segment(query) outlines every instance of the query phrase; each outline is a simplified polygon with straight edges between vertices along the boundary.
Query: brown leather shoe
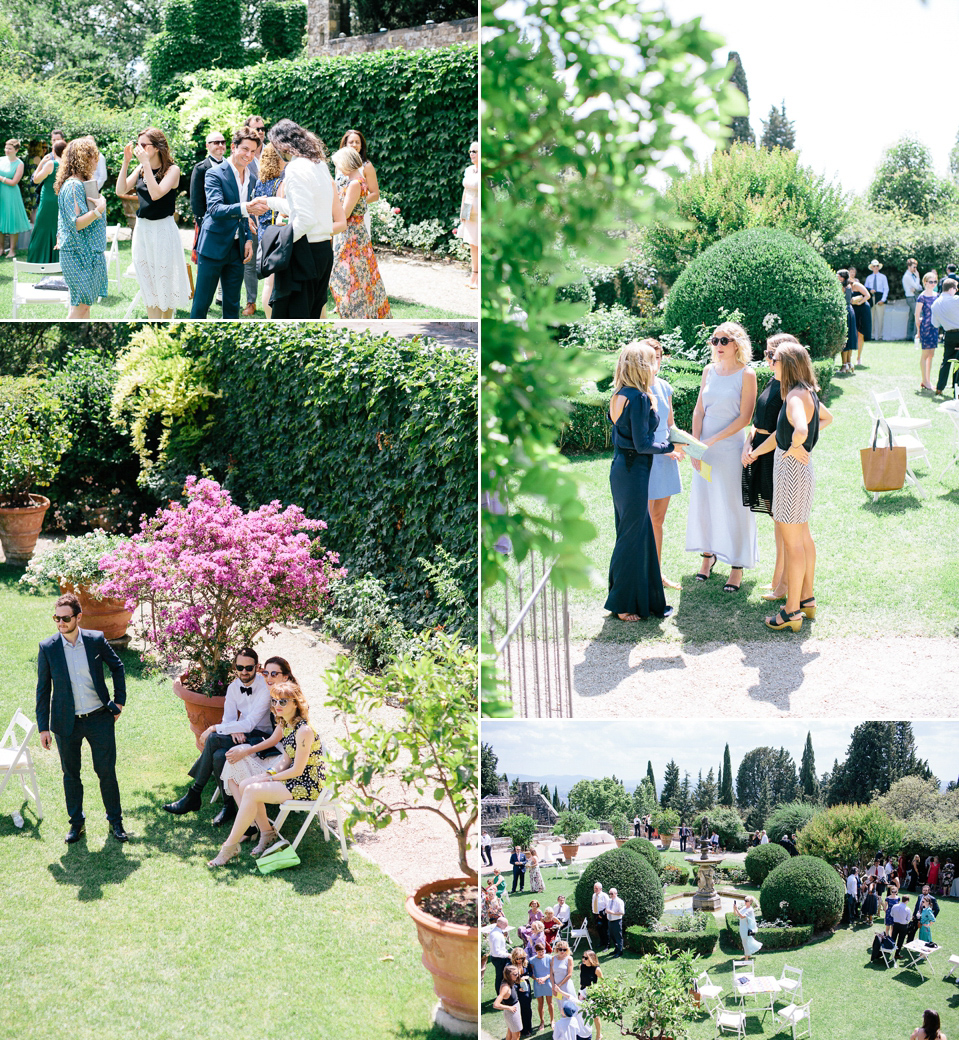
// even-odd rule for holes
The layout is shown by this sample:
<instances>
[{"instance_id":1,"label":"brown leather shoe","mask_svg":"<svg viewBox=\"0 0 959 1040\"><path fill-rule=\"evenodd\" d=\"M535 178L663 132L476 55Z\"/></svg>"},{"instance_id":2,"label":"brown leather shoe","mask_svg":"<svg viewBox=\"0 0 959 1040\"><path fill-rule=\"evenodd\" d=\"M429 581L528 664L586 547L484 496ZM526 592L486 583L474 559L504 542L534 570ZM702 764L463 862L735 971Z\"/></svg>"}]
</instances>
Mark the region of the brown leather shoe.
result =
<instances>
[{"instance_id":1,"label":"brown leather shoe","mask_svg":"<svg viewBox=\"0 0 959 1040\"><path fill-rule=\"evenodd\" d=\"M250 301L244 308L242 312L242 317L252 317L256 312L256 304Z\"/></svg>"}]
</instances>

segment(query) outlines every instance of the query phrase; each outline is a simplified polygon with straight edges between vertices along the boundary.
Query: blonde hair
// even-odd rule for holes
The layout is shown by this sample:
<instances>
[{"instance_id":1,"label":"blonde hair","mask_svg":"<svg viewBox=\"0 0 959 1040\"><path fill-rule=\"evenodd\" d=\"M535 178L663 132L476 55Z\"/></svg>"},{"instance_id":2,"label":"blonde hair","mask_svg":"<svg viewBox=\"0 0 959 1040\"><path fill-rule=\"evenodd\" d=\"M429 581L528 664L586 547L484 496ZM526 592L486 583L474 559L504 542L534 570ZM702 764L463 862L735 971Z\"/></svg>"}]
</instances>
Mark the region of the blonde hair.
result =
<instances>
[{"instance_id":1,"label":"blonde hair","mask_svg":"<svg viewBox=\"0 0 959 1040\"><path fill-rule=\"evenodd\" d=\"M527 955L523 947L516 947L511 951L510 958L512 964L515 965L522 961L528 961Z\"/></svg>"},{"instance_id":2,"label":"blonde hair","mask_svg":"<svg viewBox=\"0 0 959 1040\"><path fill-rule=\"evenodd\" d=\"M332 155L332 161L337 170L345 174L353 171L362 169L364 164L360 152L353 148L347 146L339 149Z\"/></svg>"},{"instance_id":3,"label":"blonde hair","mask_svg":"<svg viewBox=\"0 0 959 1040\"><path fill-rule=\"evenodd\" d=\"M734 342L736 349L736 360L741 366L745 366L750 362L752 355L752 345L749 335L741 325L733 322L722 322L714 331L710 339L720 336L725 336ZM716 347L712 345L711 359L713 363L717 363L717 354Z\"/></svg>"},{"instance_id":4,"label":"blonde hair","mask_svg":"<svg viewBox=\"0 0 959 1040\"><path fill-rule=\"evenodd\" d=\"M654 377L655 353L653 348L638 341L633 341L624 346L620 353L615 372L613 387L614 395L626 385L648 393Z\"/></svg>"},{"instance_id":5,"label":"blonde hair","mask_svg":"<svg viewBox=\"0 0 959 1040\"><path fill-rule=\"evenodd\" d=\"M270 181L280 176L286 165L280 154L271 143L267 143L263 148L258 165L258 175L261 182Z\"/></svg>"},{"instance_id":6,"label":"blonde hair","mask_svg":"<svg viewBox=\"0 0 959 1040\"><path fill-rule=\"evenodd\" d=\"M567 943L563 940L559 940L553 944L553 954L558 953L569 952L569 947Z\"/></svg>"},{"instance_id":7,"label":"blonde hair","mask_svg":"<svg viewBox=\"0 0 959 1040\"><path fill-rule=\"evenodd\" d=\"M86 180L91 178L95 169L99 152L92 136L87 136L70 141L65 148L62 161L58 169L53 191L58 194L65 180L75 175L81 180Z\"/></svg>"},{"instance_id":8,"label":"blonde hair","mask_svg":"<svg viewBox=\"0 0 959 1040\"><path fill-rule=\"evenodd\" d=\"M937 275L932 271L926 273L923 277L922 281L923 285L930 284L936 284L938 281Z\"/></svg>"},{"instance_id":9,"label":"blonde hair","mask_svg":"<svg viewBox=\"0 0 959 1040\"><path fill-rule=\"evenodd\" d=\"M780 366L780 373L781 395L783 399L796 386L816 392L820 389L815 377L809 353L803 345L788 343L777 348L776 359Z\"/></svg>"}]
</instances>

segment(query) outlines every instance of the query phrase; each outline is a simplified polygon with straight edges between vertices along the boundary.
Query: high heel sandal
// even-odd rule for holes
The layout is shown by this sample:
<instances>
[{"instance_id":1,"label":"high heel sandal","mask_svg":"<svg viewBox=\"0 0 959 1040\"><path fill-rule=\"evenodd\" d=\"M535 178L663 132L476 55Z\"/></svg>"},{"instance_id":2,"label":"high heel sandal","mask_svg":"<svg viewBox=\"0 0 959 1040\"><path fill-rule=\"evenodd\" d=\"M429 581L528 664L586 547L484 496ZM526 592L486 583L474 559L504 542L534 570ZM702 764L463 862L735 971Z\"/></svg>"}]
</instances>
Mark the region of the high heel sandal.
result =
<instances>
[{"instance_id":1,"label":"high heel sandal","mask_svg":"<svg viewBox=\"0 0 959 1040\"><path fill-rule=\"evenodd\" d=\"M251 856L256 857L260 856L274 843L278 840L279 836L277 831L271 827L266 831L262 832L258 843L251 851Z\"/></svg>"},{"instance_id":2,"label":"high heel sandal","mask_svg":"<svg viewBox=\"0 0 959 1040\"><path fill-rule=\"evenodd\" d=\"M730 579L731 577L731 573L734 569L740 571L740 583L737 585L733 585L731 581L726 583L723 588L723 591L729 593L735 593L739 591L741 587L743 567L739 566L731 566Z\"/></svg>"},{"instance_id":3,"label":"high heel sandal","mask_svg":"<svg viewBox=\"0 0 959 1040\"><path fill-rule=\"evenodd\" d=\"M810 620L815 619L816 611L815 597L811 597L800 601L800 610L804 617Z\"/></svg>"},{"instance_id":4,"label":"high heel sandal","mask_svg":"<svg viewBox=\"0 0 959 1040\"><path fill-rule=\"evenodd\" d=\"M704 559L712 559L708 572L706 574L700 573L695 574L696 580L701 581L706 581L711 575L712 571L716 564L717 560L716 554L710 553L701 553L701 557Z\"/></svg>"},{"instance_id":5,"label":"high heel sandal","mask_svg":"<svg viewBox=\"0 0 959 1040\"><path fill-rule=\"evenodd\" d=\"M212 868L225 866L228 862L239 854L240 850L240 843L238 842L231 845L224 844L215 858L207 863L208 867Z\"/></svg>"},{"instance_id":6,"label":"high heel sandal","mask_svg":"<svg viewBox=\"0 0 959 1040\"><path fill-rule=\"evenodd\" d=\"M800 631L802 625L803 617L801 609L788 614L784 607L772 618L767 618L764 622L767 627L775 631L781 631L786 628L790 628L794 632Z\"/></svg>"}]
</instances>

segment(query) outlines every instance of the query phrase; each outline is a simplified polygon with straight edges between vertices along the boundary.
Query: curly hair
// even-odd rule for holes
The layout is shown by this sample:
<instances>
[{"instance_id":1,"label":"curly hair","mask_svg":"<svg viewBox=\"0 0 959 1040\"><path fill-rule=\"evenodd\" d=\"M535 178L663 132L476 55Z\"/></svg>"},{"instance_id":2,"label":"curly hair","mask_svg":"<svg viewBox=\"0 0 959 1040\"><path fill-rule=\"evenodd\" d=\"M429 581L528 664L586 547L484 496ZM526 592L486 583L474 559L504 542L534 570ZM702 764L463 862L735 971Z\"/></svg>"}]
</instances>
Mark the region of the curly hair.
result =
<instances>
[{"instance_id":1,"label":"curly hair","mask_svg":"<svg viewBox=\"0 0 959 1040\"><path fill-rule=\"evenodd\" d=\"M261 182L267 182L280 176L285 166L285 162L282 157L272 144L267 143L262 150L258 166L258 177Z\"/></svg>"},{"instance_id":2,"label":"curly hair","mask_svg":"<svg viewBox=\"0 0 959 1040\"><path fill-rule=\"evenodd\" d=\"M290 681L275 684L271 689L271 698L283 698L292 699L296 705L296 712L290 724L294 725L301 719L309 725L308 706L305 696L297 683Z\"/></svg>"},{"instance_id":3,"label":"curly hair","mask_svg":"<svg viewBox=\"0 0 959 1040\"><path fill-rule=\"evenodd\" d=\"M289 119L281 119L269 130L268 139L280 153L287 152L297 156L306 158L315 163L328 161L324 143L315 135Z\"/></svg>"},{"instance_id":4,"label":"curly hair","mask_svg":"<svg viewBox=\"0 0 959 1040\"><path fill-rule=\"evenodd\" d=\"M58 169L54 189L58 195L66 179L75 176L81 180L87 180L91 178L95 169L99 153L92 135L72 140L67 145L64 151L63 159Z\"/></svg>"}]
</instances>

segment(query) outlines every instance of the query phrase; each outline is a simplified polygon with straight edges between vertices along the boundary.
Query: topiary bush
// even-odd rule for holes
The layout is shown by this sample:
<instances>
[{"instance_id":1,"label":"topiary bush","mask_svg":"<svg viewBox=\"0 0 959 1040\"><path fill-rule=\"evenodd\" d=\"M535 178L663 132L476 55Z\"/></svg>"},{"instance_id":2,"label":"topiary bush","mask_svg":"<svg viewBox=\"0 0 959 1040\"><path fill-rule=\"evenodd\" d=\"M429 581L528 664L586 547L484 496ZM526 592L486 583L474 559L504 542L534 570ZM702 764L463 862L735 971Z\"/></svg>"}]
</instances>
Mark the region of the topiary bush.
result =
<instances>
[{"instance_id":1,"label":"topiary bush","mask_svg":"<svg viewBox=\"0 0 959 1040\"><path fill-rule=\"evenodd\" d=\"M645 858L632 850L626 850L625 846L601 854L586 867L576 886L574 899L578 915L591 915L591 905L594 882L601 882L605 891L616 888L625 905L624 928L633 925L649 926L659 919L665 905L661 883L656 873Z\"/></svg>"},{"instance_id":2,"label":"topiary bush","mask_svg":"<svg viewBox=\"0 0 959 1040\"><path fill-rule=\"evenodd\" d=\"M745 867L750 879L753 884L760 886L771 871L777 866L790 858L789 854L782 846L772 843L756 846L748 850L745 859Z\"/></svg>"},{"instance_id":3,"label":"topiary bush","mask_svg":"<svg viewBox=\"0 0 959 1040\"><path fill-rule=\"evenodd\" d=\"M719 836L722 847L729 851L741 851L746 848L748 837L743 821L735 809L728 807L714 807L705 814L701 813L697 814L691 826L695 834L699 835L703 816L707 816L711 829L715 829Z\"/></svg>"},{"instance_id":4,"label":"topiary bush","mask_svg":"<svg viewBox=\"0 0 959 1040\"><path fill-rule=\"evenodd\" d=\"M654 954L658 948L665 948L670 951L681 950L690 950L697 956L707 957L712 955L719 940L719 926L712 914L697 912L695 918L697 925L702 925L701 930L682 931L678 930L661 931L637 926L628 927L625 932L625 946L630 950L641 955Z\"/></svg>"},{"instance_id":5,"label":"topiary bush","mask_svg":"<svg viewBox=\"0 0 959 1040\"><path fill-rule=\"evenodd\" d=\"M661 869L661 853L651 841L641 837L633 837L624 843L620 848L640 855L647 859L655 872L659 873Z\"/></svg>"},{"instance_id":6,"label":"topiary bush","mask_svg":"<svg viewBox=\"0 0 959 1040\"><path fill-rule=\"evenodd\" d=\"M760 921L761 928L756 935L765 950L794 948L804 945L813 936L813 925L802 925L790 927L780 927L766 926ZM723 939L730 945L736 948L740 948L741 938L739 927L739 919L735 913L729 911L725 916L725 925Z\"/></svg>"},{"instance_id":7,"label":"topiary bush","mask_svg":"<svg viewBox=\"0 0 959 1040\"><path fill-rule=\"evenodd\" d=\"M743 312L743 324L753 341L756 355L767 334L763 322L770 313L779 317L781 330L790 332L809 347L813 357L832 357L845 340L847 330L845 300L835 274L811 247L786 231L757 228L736 233L708 248L684 269L667 297L663 323L667 329L679 328L686 344L694 342L696 329L701 324L715 323L720 307Z\"/></svg>"},{"instance_id":8,"label":"topiary bush","mask_svg":"<svg viewBox=\"0 0 959 1040\"><path fill-rule=\"evenodd\" d=\"M763 883L760 894L760 904L764 918L771 920L784 916L794 925L811 925L816 933L833 927L841 920L844 906L845 887L837 872L826 861L813 856L800 856L788 859L770 872Z\"/></svg>"}]
</instances>

